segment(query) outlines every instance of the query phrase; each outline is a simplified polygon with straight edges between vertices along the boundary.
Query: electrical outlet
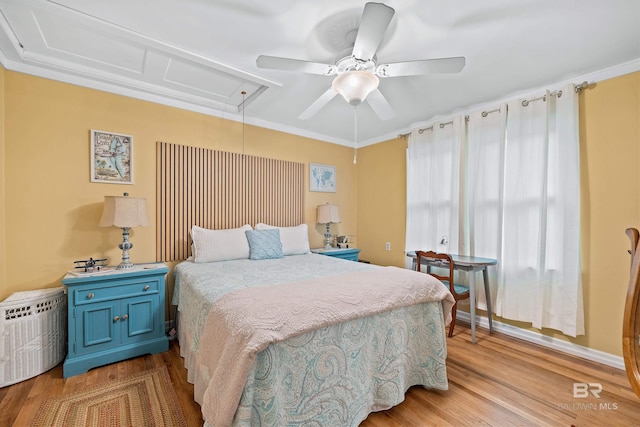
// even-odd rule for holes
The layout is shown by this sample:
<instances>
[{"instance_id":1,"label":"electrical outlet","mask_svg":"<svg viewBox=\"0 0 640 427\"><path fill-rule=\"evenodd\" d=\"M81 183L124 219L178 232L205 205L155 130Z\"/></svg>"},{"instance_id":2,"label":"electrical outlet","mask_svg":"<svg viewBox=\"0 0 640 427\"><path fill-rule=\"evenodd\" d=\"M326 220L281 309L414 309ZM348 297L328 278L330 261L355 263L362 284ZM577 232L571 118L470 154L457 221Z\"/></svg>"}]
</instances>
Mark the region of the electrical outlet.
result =
<instances>
[{"instance_id":1,"label":"electrical outlet","mask_svg":"<svg viewBox=\"0 0 640 427\"><path fill-rule=\"evenodd\" d=\"M386 242L385 245L385 249L386 251L390 251L391 250L391 246L390 242Z\"/></svg>"}]
</instances>

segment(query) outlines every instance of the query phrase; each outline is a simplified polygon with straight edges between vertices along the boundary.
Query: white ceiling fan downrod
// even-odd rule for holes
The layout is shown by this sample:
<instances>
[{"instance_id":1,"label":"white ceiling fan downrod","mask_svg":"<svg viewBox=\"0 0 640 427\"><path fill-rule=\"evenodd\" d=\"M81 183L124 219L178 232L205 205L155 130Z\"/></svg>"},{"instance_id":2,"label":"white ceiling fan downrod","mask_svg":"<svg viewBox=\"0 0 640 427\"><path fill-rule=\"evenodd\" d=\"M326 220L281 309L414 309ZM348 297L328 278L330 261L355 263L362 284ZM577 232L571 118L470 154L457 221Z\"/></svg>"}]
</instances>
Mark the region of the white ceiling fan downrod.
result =
<instances>
[{"instance_id":1,"label":"white ceiling fan downrod","mask_svg":"<svg viewBox=\"0 0 640 427\"><path fill-rule=\"evenodd\" d=\"M357 146L358 136L357 132L358 128L357 111L357 105L354 105L354 151L353 164L356 165L357 163Z\"/></svg>"}]
</instances>

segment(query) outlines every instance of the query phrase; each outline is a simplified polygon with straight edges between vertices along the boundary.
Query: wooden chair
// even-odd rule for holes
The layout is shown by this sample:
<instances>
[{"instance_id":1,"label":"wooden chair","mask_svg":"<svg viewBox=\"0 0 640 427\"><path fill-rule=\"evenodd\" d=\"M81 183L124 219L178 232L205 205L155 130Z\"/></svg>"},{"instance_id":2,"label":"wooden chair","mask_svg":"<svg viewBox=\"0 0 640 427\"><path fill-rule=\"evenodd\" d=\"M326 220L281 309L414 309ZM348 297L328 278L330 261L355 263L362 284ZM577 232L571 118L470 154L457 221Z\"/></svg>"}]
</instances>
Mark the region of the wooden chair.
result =
<instances>
[{"instance_id":1,"label":"wooden chair","mask_svg":"<svg viewBox=\"0 0 640 427\"><path fill-rule=\"evenodd\" d=\"M631 248L630 253L632 258L631 265L630 278L626 300L623 321L623 354L626 372L632 387L638 397L640 398L640 299L640 234L637 229L630 228L625 231L631 241Z\"/></svg>"},{"instance_id":2,"label":"wooden chair","mask_svg":"<svg viewBox=\"0 0 640 427\"><path fill-rule=\"evenodd\" d=\"M454 271L453 262L450 256L444 253L437 253L433 251L416 251L417 264L416 265L417 271L421 271L421 258L425 258L435 260L439 267L443 268L448 270L448 275L440 275L431 273L430 268L433 264L433 261L428 268L428 273L437 279L448 285L451 292L456 302L452 308L452 320L449 329L448 336L452 338L456 320L457 302L462 300L469 299L470 295L468 286L457 284L454 281Z\"/></svg>"}]
</instances>

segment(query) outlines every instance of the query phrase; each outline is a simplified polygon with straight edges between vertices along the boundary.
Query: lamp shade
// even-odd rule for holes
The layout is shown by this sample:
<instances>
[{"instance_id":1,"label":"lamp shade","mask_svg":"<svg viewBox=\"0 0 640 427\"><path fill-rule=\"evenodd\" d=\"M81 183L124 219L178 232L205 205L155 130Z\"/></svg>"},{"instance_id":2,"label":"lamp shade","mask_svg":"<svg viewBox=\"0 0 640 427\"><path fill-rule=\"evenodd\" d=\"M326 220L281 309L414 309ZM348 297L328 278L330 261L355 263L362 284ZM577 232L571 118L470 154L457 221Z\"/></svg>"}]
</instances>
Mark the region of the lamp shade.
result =
<instances>
[{"instance_id":1,"label":"lamp shade","mask_svg":"<svg viewBox=\"0 0 640 427\"><path fill-rule=\"evenodd\" d=\"M124 228L129 228L139 226L149 226L146 210L146 198L140 198L128 197L125 192L125 196L105 196L104 209L99 224L102 227L114 226Z\"/></svg>"},{"instance_id":2,"label":"lamp shade","mask_svg":"<svg viewBox=\"0 0 640 427\"><path fill-rule=\"evenodd\" d=\"M317 223L322 224L337 223L341 222L337 205L332 205L328 203L326 204L317 206Z\"/></svg>"},{"instance_id":3,"label":"lamp shade","mask_svg":"<svg viewBox=\"0 0 640 427\"><path fill-rule=\"evenodd\" d=\"M349 104L355 106L359 104L373 91L378 87L379 81L378 77L374 74L368 71L347 71L338 75L333 81L332 86L333 90L342 95Z\"/></svg>"}]
</instances>

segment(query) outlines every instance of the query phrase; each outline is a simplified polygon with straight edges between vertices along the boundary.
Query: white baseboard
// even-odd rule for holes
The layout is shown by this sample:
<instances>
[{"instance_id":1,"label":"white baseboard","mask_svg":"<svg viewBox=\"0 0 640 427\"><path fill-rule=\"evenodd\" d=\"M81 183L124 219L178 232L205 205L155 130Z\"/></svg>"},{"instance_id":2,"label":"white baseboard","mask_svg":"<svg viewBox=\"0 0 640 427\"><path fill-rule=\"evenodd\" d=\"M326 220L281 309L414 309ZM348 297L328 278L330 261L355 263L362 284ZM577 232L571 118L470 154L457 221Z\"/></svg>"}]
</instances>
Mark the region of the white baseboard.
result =
<instances>
[{"instance_id":1,"label":"white baseboard","mask_svg":"<svg viewBox=\"0 0 640 427\"><path fill-rule=\"evenodd\" d=\"M599 363L619 369L625 370L624 360L623 357L617 356L572 343L559 339L547 336L534 331L527 330L497 321L493 319L493 330L539 345ZM489 330L488 319L485 317L476 316L476 326ZM470 322L470 314L463 311L457 311L457 318L468 323Z\"/></svg>"}]
</instances>

